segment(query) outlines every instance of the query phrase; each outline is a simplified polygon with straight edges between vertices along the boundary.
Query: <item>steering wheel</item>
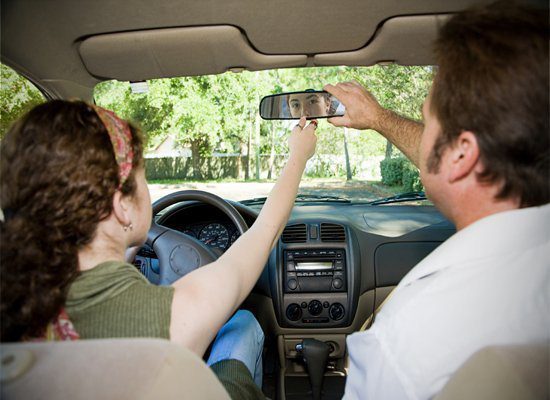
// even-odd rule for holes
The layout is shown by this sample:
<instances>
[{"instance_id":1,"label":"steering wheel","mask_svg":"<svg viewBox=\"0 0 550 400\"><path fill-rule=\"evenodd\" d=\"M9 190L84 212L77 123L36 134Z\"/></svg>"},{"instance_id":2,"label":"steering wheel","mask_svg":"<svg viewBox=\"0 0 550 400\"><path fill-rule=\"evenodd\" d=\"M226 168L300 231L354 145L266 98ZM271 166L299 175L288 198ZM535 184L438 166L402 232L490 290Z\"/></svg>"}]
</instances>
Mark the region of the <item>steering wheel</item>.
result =
<instances>
[{"instance_id":1,"label":"steering wheel","mask_svg":"<svg viewBox=\"0 0 550 400\"><path fill-rule=\"evenodd\" d=\"M198 268L216 260L219 256L210 247L197 239L175 230L159 225L154 219L148 232L146 243L152 247L158 258L159 262L160 284L167 285ZM248 230L248 226L242 216L230 203L215 195L207 192L194 190L186 190L172 193L154 202L152 206L153 215L176 203L184 201L197 201L214 206L225 214L235 225L241 234Z\"/></svg>"}]
</instances>

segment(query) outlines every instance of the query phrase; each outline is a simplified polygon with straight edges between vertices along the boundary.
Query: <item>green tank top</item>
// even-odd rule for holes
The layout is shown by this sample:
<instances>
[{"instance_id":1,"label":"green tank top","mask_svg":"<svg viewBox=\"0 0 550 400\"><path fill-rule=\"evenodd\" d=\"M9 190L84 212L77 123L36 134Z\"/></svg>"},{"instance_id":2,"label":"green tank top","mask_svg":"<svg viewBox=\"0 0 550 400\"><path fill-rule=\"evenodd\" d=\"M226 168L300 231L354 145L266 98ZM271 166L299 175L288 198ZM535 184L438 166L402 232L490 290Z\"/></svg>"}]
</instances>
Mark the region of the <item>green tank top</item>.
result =
<instances>
[{"instance_id":1,"label":"green tank top","mask_svg":"<svg viewBox=\"0 0 550 400\"><path fill-rule=\"evenodd\" d=\"M156 286L148 282L146 278L132 265L118 261L113 261L100 264L93 268L82 272L70 287L66 303L66 310L76 330L82 339L127 337L126 338L136 337L169 338L169 331L171 316L171 307L174 290L171 286Z\"/></svg>"},{"instance_id":2,"label":"green tank top","mask_svg":"<svg viewBox=\"0 0 550 400\"><path fill-rule=\"evenodd\" d=\"M172 286L156 286L150 283L133 265L117 261L101 263L90 270L82 272L70 287L65 308L73 324L81 339L148 337L169 339L169 330L171 318L171 307L174 291ZM232 399L247 400L265 399L262 392L255 384L250 372L242 361L227 359L214 364L212 369Z\"/></svg>"}]
</instances>

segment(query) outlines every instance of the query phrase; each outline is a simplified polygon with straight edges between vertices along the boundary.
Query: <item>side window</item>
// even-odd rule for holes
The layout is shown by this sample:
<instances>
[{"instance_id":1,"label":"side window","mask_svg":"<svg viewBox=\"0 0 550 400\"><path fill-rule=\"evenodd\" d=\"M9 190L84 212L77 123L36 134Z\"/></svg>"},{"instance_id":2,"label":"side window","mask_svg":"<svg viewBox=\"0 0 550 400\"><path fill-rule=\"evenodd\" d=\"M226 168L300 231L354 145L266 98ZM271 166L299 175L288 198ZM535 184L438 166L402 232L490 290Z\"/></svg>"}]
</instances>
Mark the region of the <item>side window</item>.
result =
<instances>
[{"instance_id":1,"label":"side window","mask_svg":"<svg viewBox=\"0 0 550 400\"><path fill-rule=\"evenodd\" d=\"M2 139L12 124L14 122L26 112L34 106L47 101L42 93L28 80L4 64L0 64L1 72L0 99L0 137Z\"/></svg>"}]
</instances>

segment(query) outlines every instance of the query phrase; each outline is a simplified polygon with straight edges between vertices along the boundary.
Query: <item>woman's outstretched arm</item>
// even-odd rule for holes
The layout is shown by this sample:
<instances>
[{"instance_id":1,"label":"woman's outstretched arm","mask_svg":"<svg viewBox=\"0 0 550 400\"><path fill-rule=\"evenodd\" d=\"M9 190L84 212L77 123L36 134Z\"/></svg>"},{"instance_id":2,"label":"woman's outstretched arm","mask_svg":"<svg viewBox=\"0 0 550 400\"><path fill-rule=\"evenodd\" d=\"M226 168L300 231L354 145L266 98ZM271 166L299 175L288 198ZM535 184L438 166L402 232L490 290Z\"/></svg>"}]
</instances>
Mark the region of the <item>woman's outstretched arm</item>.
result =
<instances>
[{"instance_id":1,"label":"woman's outstretched arm","mask_svg":"<svg viewBox=\"0 0 550 400\"><path fill-rule=\"evenodd\" d=\"M255 222L218 260L194 271L174 283L175 292L172 307L170 330L171 340L182 344L201 356L220 328L248 295L262 272L270 252L285 226L293 206L301 177L307 161L314 153L317 139L314 132L316 123L309 123L306 127L306 121L303 117L297 126L293 129L289 140L290 156L288 161Z\"/></svg>"}]
</instances>

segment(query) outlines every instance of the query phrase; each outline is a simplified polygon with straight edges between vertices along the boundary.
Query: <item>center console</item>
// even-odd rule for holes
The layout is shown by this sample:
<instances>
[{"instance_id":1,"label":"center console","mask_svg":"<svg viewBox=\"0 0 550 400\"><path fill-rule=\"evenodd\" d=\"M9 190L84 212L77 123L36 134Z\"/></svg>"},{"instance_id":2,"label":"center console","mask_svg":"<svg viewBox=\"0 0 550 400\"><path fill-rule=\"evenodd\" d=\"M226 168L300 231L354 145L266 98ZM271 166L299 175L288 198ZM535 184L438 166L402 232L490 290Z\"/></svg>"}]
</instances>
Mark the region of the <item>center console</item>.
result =
<instances>
[{"instance_id":1,"label":"center console","mask_svg":"<svg viewBox=\"0 0 550 400\"><path fill-rule=\"evenodd\" d=\"M341 398L346 378L345 366L346 344L346 334L351 333L359 298L360 286L360 253L357 240L349 227L331 222L306 220L287 227L283 233L276 250L271 253L269 264L269 277L271 296L277 320L279 332L277 343L280 365L280 393L285 393L285 400L310 398L322 383L323 398ZM317 341L321 349L325 344L329 350L324 371L313 374L305 359L312 340Z\"/></svg>"},{"instance_id":2,"label":"center console","mask_svg":"<svg viewBox=\"0 0 550 400\"><path fill-rule=\"evenodd\" d=\"M353 319L359 293L360 270L359 263L360 257L359 248L351 230L343 225L322 222L312 223L305 223L288 226L283 233L276 252L271 253L277 259L271 259L270 282L273 300L279 324L282 328L299 328L303 329L334 328L349 326Z\"/></svg>"},{"instance_id":3,"label":"center console","mask_svg":"<svg viewBox=\"0 0 550 400\"><path fill-rule=\"evenodd\" d=\"M332 327L341 326L349 321L349 311L347 250L345 246L341 247L300 248L283 250L282 264L284 285L283 304L284 313L282 319L285 325L291 327Z\"/></svg>"}]
</instances>

